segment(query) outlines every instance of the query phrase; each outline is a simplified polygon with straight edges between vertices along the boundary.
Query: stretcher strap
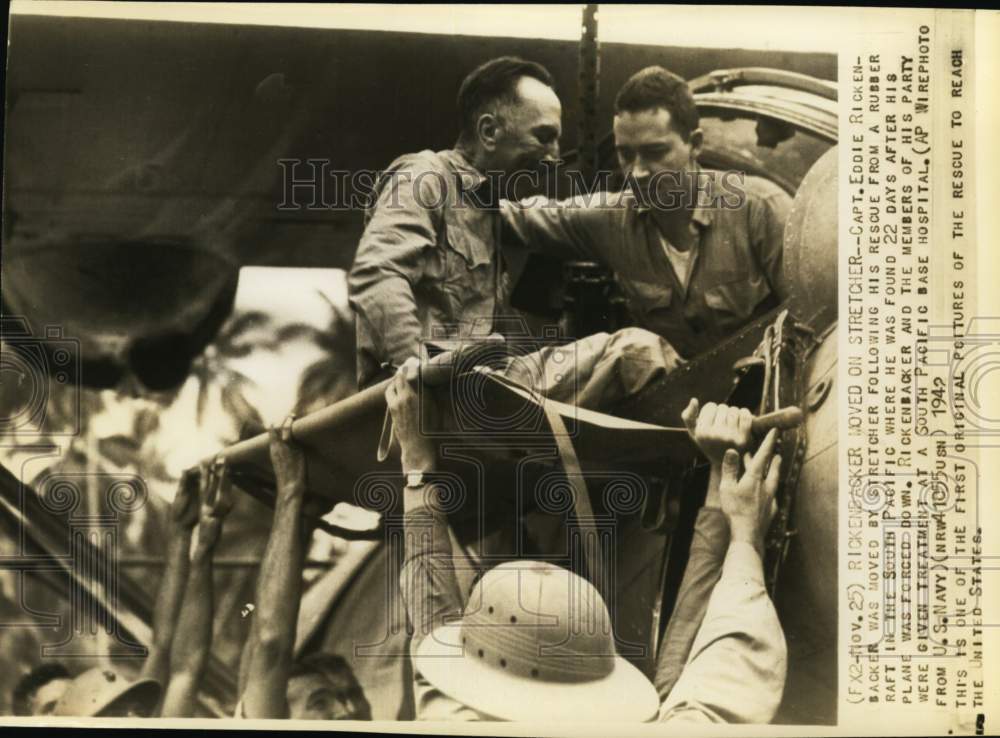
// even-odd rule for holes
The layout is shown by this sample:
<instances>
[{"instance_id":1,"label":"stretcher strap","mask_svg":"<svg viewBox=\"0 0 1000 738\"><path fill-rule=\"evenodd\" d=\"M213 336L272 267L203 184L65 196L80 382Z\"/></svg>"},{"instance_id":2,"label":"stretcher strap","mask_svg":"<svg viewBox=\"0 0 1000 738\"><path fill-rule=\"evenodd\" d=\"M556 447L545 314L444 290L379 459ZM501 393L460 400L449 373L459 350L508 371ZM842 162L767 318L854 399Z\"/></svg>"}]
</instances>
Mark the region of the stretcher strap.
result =
<instances>
[{"instance_id":1,"label":"stretcher strap","mask_svg":"<svg viewBox=\"0 0 1000 738\"><path fill-rule=\"evenodd\" d=\"M600 540L595 524L595 519L586 484L573 445L561 416L557 409L545 400L541 399L567 478L574 491L574 511L582 537L582 545L589 578L602 597L607 602L604 590L607 582L603 568L603 559Z\"/></svg>"}]
</instances>

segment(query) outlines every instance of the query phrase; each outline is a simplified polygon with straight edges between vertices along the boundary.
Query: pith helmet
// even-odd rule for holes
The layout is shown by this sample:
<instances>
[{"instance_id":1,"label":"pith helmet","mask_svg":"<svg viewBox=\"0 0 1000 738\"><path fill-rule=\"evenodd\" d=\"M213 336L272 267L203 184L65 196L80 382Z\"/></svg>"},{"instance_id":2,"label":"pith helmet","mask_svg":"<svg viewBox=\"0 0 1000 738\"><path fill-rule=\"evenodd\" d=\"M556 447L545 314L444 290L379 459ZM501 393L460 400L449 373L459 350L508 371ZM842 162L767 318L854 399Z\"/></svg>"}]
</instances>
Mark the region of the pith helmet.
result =
<instances>
[{"instance_id":1,"label":"pith helmet","mask_svg":"<svg viewBox=\"0 0 1000 738\"><path fill-rule=\"evenodd\" d=\"M415 665L427 680L451 697L476 710L505 720L646 721L658 712L658 695L653 685L635 666L616 654L608 609L596 589L585 579L553 564L530 561L507 562L487 572L474 587L461 622L436 628L419 646Z\"/></svg>"}]
</instances>

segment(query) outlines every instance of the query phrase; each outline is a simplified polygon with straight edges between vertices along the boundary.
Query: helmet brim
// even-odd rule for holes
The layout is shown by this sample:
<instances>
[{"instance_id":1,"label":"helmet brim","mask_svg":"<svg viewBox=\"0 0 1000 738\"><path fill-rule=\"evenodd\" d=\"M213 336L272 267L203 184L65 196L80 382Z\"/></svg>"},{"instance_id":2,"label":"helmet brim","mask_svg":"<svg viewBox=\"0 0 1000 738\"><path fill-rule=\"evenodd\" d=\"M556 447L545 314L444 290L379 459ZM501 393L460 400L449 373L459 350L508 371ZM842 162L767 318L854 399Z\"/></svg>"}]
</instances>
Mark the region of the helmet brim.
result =
<instances>
[{"instance_id":1,"label":"helmet brim","mask_svg":"<svg viewBox=\"0 0 1000 738\"><path fill-rule=\"evenodd\" d=\"M417 651L414 665L428 681L448 696L480 712L503 720L516 721L625 721L644 722L652 719L658 711L659 701L655 687L639 669L620 656L614 656L614 666L609 675L600 679L574 683L552 682L521 676L490 665L482 660L464 655L461 643L461 624L440 626L422 641Z\"/></svg>"},{"instance_id":2,"label":"helmet brim","mask_svg":"<svg viewBox=\"0 0 1000 738\"><path fill-rule=\"evenodd\" d=\"M162 687L156 679L141 679L134 682L123 684L121 689L108 694L102 705L93 713L96 715L126 700L135 699L148 706L151 717L156 708L161 696Z\"/></svg>"}]
</instances>

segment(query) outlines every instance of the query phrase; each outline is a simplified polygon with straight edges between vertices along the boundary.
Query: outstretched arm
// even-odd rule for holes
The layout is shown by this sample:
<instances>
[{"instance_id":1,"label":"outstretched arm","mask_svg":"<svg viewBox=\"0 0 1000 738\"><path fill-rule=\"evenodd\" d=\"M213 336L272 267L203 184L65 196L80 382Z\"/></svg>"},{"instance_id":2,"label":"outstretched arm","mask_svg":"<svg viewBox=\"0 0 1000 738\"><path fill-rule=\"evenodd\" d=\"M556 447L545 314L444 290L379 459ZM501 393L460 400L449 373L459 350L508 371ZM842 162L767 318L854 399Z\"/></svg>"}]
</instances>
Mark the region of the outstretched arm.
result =
<instances>
[{"instance_id":1,"label":"outstretched arm","mask_svg":"<svg viewBox=\"0 0 1000 738\"><path fill-rule=\"evenodd\" d=\"M400 587L412 633L410 644L411 656L416 654L422 642L437 627L463 614L463 599L455 574L448 524L437 503L438 490L433 483L409 486L404 487L404 560L400 575ZM400 445L402 469L405 477L418 472L426 474L436 471L437 446L424 430L436 426L436 407L428 395L422 400L413 385L419 366L417 360L409 360L399 370L387 389L386 398ZM476 712L444 694L426 680L420 672L414 669L414 692L417 720L479 720ZM421 419L421 407L426 414Z\"/></svg>"},{"instance_id":2,"label":"outstretched arm","mask_svg":"<svg viewBox=\"0 0 1000 738\"><path fill-rule=\"evenodd\" d=\"M404 559L400 574L402 594L413 633L411 640L411 652L415 652L424 638L451 616L462 616L463 601L454 571L451 542L447 522L436 503L438 489L432 484L411 485L404 486ZM418 369L417 360L409 360L400 368L386 391L386 398L400 445L402 472L408 480L413 473L431 474L437 470L437 450L433 439L423 432L427 425L437 420L426 417L421 421L421 408L426 412L433 407L430 396L425 396L423 402L413 385Z\"/></svg>"},{"instance_id":3,"label":"outstretched arm","mask_svg":"<svg viewBox=\"0 0 1000 738\"><path fill-rule=\"evenodd\" d=\"M710 463L709 484L704 505L697 516L688 560L673 610L657 658L657 667L654 680L661 702L665 700L680 676L706 612L711 594L719 579L729 543L729 527L720 506L719 489L723 456L729 447L743 452L750 443L752 416L749 410L708 403L703 408L693 397L681 416L689 434Z\"/></svg>"},{"instance_id":4,"label":"outstretched arm","mask_svg":"<svg viewBox=\"0 0 1000 738\"><path fill-rule=\"evenodd\" d=\"M214 616L214 598L212 574L212 558L221 533L223 521L233 505L227 469L221 461L202 471L202 501L198 525L191 540L190 553L190 571L177 626L179 637L174 639L170 653L170 678L163 701L162 717L189 717L194 715L195 701L211 647Z\"/></svg>"},{"instance_id":5,"label":"outstretched arm","mask_svg":"<svg viewBox=\"0 0 1000 738\"><path fill-rule=\"evenodd\" d=\"M166 684L170 671L170 654L189 570L189 551L193 528L197 524L199 511L199 476L197 468L183 472L177 491L168 511L167 542L163 572L153 611L153 636L148 656L143 666L141 678L154 678L162 685Z\"/></svg>"},{"instance_id":6,"label":"outstretched arm","mask_svg":"<svg viewBox=\"0 0 1000 738\"><path fill-rule=\"evenodd\" d=\"M291 415L279 429L270 427L270 453L277 484L277 494L271 533L262 559L257 588L257 608L254 613L255 625L251 634L251 643L244 655L248 662L246 668L246 682L242 695L244 717L250 718L285 718L288 710L286 691L292 659L302 587L302 574L305 551L305 531L302 519L302 509L306 491L306 470L304 453L291 440Z\"/></svg>"},{"instance_id":7,"label":"outstretched arm","mask_svg":"<svg viewBox=\"0 0 1000 738\"><path fill-rule=\"evenodd\" d=\"M607 245L613 232L613 211L606 206L600 207L600 198L608 198L608 192L564 200L554 200L538 196L519 201L501 201L502 242L507 245L547 254L560 259L594 259L607 263L612 255L607 252Z\"/></svg>"},{"instance_id":8,"label":"outstretched arm","mask_svg":"<svg viewBox=\"0 0 1000 738\"><path fill-rule=\"evenodd\" d=\"M739 456L735 450L727 451L722 464L720 487L720 505L728 521L731 535L720 580L713 591L705 616L682 674L661 708L660 721L725 722L766 723L773 718L782 697L787 667L787 649L780 623L764 584L762 559L763 539L775 510L774 496L778 483L780 457L772 457L777 432L772 429L753 458L748 458L744 475L737 483Z\"/></svg>"}]
</instances>

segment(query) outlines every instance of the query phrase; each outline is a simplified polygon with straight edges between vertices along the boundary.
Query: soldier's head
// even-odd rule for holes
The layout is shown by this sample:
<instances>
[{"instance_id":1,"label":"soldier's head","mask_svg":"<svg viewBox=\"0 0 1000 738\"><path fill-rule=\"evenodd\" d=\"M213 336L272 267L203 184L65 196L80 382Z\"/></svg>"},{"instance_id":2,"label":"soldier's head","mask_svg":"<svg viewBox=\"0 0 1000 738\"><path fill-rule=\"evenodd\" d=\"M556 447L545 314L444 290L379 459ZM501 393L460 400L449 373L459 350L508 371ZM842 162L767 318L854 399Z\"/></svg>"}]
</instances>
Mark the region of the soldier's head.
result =
<instances>
[{"instance_id":1,"label":"soldier's head","mask_svg":"<svg viewBox=\"0 0 1000 738\"><path fill-rule=\"evenodd\" d=\"M15 686L12 696L13 713L18 716L47 715L52 714L59 699L71 682L72 678L66 668L60 663L45 663L36 667L24 675Z\"/></svg>"},{"instance_id":2,"label":"soldier's head","mask_svg":"<svg viewBox=\"0 0 1000 738\"><path fill-rule=\"evenodd\" d=\"M473 152L480 167L509 174L519 170L537 171L542 161L557 159L559 154L559 138L561 134L561 104L553 88L554 82L549 72L540 64L515 57L501 57L486 62L471 72L461 84L457 100L461 126L459 145Z\"/></svg>"},{"instance_id":3,"label":"soldier's head","mask_svg":"<svg viewBox=\"0 0 1000 738\"><path fill-rule=\"evenodd\" d=\"M286 691L290 719L344 720L371 720L371 708L348 662L342 656L325 653L316 653L299 660L292 667Z\"/></svg>"},{"instance_id":4,"label":"soldier's head","mask_svg":"<svg viewBox=\"0 0 1000 738\"><path fill-rule=\"evenodd\" d=\"M680 77L659 66L650 66L634 74L620 89L615 102L614 134L618 162L624 173L642 190L658 179L660 189L665 184L685 182L682 174L694 169L703 141L698 112L692 95L686 82Z\"/></svg>"}]
</instances>

